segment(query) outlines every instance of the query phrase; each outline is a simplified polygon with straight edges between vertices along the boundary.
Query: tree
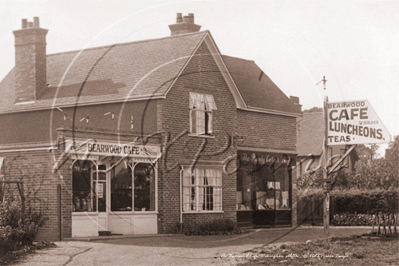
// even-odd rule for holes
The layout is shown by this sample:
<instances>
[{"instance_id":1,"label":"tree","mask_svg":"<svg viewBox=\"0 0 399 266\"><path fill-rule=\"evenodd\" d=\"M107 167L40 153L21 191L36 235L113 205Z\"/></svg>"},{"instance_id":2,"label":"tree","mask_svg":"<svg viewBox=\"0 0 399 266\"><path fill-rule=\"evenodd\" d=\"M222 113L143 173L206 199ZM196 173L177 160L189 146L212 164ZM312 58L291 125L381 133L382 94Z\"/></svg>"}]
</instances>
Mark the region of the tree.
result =
<instances>
[{"instance_id":1,"label":"tree","mask_svg":"<svg viewBox=\"0 0 399 266\"><path fill-rule=\"evenodd\" d=\"M399 136L396 136L393 142L390 143L386 153L385 158L375 158L375 152L377 147L375 146L368 147L359 145L361 154L359 154L360 160L355 164L356 172L349 181L349 186L365 189L379 188L383 189L398 188L399 176Z\"/></svg>"},{"instance_id":2,"label":"tree","mask_svg":"<svg viewBox=\"0 0 399 266\"><path fill-rule=\"evenodd\" d=\"M379 149L379 145L377 144L366 145L364 144L360 144L356 146L356 151L359 157L359 159L364 159L370 161L374 160L375 159L377 154L377 150Z\"/></svg>"}]
</instances>

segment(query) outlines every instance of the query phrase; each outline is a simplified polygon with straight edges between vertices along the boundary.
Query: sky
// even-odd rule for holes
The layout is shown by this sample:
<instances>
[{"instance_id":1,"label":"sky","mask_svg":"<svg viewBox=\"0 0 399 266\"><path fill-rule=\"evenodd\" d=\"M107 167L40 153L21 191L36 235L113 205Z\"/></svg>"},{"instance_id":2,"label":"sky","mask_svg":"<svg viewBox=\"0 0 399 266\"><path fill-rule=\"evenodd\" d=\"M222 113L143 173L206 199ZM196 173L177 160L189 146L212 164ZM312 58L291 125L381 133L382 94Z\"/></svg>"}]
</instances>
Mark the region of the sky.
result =
<instances>
[{"instance_id":1,"label":"sky","mask_svg":"<svg viewBox=\"0 0 399 266\"><path fill-rule=\"evenodd\" d=\"M47 37L47 53L50 54L112 44L170 36L169 25L175 23L176 13L195 13L195 23L202 26L200 30L209 30L222 54L253 60L277 85L288 96L298 96L303 110L322 106L325 93L330 101L368 100L393 137L399 134L399 2L395 0L286 1L282 0L271 1L239 0L201 1L111 0L70 0L66 1L50 0L0 0L0 46L2 50L0 68L0 80L14 67L14 37L11 31L21 29L21 19L25 18L32 22L34 17L39 17L41 27L49 30ZM325 92L321 81L324 75L327 80ZM379 150L382 154L386 144Z\"/></svg>"}]
</instances>

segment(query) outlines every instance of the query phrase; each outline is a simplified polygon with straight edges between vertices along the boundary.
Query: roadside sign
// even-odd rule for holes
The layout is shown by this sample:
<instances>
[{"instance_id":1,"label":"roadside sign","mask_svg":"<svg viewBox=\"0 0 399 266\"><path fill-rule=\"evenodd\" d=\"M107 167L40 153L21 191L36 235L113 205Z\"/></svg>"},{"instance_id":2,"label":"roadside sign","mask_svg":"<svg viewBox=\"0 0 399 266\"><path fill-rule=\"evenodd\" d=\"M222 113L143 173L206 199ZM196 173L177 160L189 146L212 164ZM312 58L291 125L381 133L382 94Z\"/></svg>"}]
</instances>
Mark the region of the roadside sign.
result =
<instances>
[{"instance_id":1,"label":"roadside sign","mask_svg":"<svg viewBox=\"0 0 399 266\"><path fill-rule=\"evenodd\" d=\"M369 100L357 100L359 101L337 102L327 102L328 136L328 145L344 145L382 143L390 142L391 136L389 132L380 119L368 101Z\"/></svg>"}]
</instances>

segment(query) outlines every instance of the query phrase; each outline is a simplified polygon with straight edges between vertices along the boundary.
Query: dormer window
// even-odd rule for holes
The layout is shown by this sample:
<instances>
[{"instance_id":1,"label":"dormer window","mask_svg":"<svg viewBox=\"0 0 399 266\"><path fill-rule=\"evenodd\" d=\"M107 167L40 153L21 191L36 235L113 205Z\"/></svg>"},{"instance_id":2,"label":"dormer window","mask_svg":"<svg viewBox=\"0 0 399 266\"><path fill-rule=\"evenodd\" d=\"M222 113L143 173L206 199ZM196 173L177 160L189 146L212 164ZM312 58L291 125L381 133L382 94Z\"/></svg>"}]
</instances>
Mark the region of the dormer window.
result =
<instances>
[{"instance_id":1,"label":"dormer window","mask_svg":"<svg viewBox=\"0 0 399 266\"><path fill-rule=\"evenodd\" d=\"M190 91L190 133L194 135L213 135L213 110L217 110L216 105L214 99L212 95L195 93Z\"/></svg>"}]
</instances>

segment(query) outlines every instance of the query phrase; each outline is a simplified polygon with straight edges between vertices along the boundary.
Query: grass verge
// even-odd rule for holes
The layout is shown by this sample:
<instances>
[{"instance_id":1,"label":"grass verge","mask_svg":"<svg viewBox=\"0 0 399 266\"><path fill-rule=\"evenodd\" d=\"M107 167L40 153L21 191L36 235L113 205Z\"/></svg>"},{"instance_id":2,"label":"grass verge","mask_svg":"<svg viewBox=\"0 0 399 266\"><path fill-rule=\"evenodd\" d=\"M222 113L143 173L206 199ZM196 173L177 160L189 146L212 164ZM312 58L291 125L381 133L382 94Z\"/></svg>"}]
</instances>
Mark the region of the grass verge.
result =
<instances>
[{"instance_id":1,"label":"grass verge","mask_svg":"<svg viewBox=\"0 0 399 266\"><path fill-rule=\"evenodd\" d=\"M397 265L399 258L399 243L398 234L388 236L378 237L353 236L342 238L331 238L329 250L324 248L324 240L320 240L315 242L308 241L308 243L298 244L284 244L273 246L265 246L257 248L237 256L241 265L259 265L263 264L268 265Z\"/></svg>"}]
</instances>

